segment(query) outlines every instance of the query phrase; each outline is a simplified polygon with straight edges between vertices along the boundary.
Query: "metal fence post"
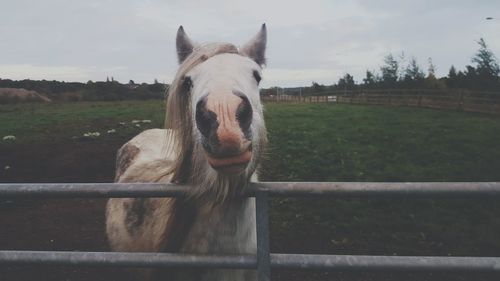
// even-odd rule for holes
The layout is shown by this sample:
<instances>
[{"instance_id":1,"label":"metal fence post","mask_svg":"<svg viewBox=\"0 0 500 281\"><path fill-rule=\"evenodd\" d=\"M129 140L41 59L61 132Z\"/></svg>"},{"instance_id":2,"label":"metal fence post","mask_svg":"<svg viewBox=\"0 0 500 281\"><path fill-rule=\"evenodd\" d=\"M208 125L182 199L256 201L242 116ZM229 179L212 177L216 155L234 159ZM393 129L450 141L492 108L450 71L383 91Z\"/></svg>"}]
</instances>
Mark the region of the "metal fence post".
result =
<instances>
[{"instance_id":1,"label":"metal fence post","mask_svg":"<svg viewBox=\"0 0 500 281\"><path fill-rule=\"evenodd\" d=\"M257 267L258 281L270 281L270 259L269 236L269 205L268 196L267 192L263 191L257 191L255 197L256 195L256 218L257 222L256 226L257 240Z\"/></svg>"}]
</instances>

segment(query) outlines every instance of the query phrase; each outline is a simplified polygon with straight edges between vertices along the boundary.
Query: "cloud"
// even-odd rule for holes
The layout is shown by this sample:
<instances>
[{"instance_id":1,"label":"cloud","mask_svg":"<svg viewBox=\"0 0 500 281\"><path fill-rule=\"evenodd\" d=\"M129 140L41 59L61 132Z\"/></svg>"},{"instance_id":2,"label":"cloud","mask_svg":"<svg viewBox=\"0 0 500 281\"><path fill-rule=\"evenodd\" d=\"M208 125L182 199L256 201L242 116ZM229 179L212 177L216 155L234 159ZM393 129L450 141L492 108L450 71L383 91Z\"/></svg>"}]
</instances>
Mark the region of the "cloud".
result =
<instances>
[{"instance_id":1,"label":"cloud","mask_svg":"<svg viewBox=\"0 0 500 281\"><path fill-rule=\"evenodd\" d=\"M296 87L299 86L306 86L310 85L314 81L323 84L332 84L335 78L341 75L342 73L338 71L331 69L290 69L270 68L263 71L264 78L262 86L267 87L277 85L283 85Z\"/></svg>"},{"instance_id":2,"label":"cloud","mask_svg":"<svg viewBox=\"0 0 500 281\"><path fill-rule=\"evenodd\" d=\"M296 85L300 83L310 84L312 80L322 83L334 83L347 72L360 82L366 69L378 70L384 56L390 52L398 54L404 51L408 57L415 56L424 68L428 57L432 57L438 69L438 75L445 75L452 64L462 70L477 49L476 40L483 36L493 52L500 56L500 18L488 21L483 20L494 11L500 10L500 2L495 0L470 2L463 0L424 1L369 0L342 1L338 0L278 1L255 0L250 2L230 0L198 1L174 0L123 1L113 0L66 1L60 0L34 1L19 0L2 3L0 33L3 41L0 45L2 78L38 78L79 81L104 80L106 76L113 76L120 81L150 82L154 79L170 82L177 68L175 53L175 33L181 23L193 40L200 42L224 41L242 45L255 33L264 21L268 27L268 68L264 85Z\"/></svg>"},{"instance_id":3,"label":"cloud","mask_svg":"<svg viewBox=\"0 0 500 281\"><path fill-rule=\"evenodd\" d=\"M69 66L38 66L27 64L8 64L6 65L0 65L0 77L6 77L17 80L27 79L42 80L42 79L49 80L78 81L84 81L89 80L90 75L88 69L84 69L79 67Z\"/></svg>"}]
</instances>

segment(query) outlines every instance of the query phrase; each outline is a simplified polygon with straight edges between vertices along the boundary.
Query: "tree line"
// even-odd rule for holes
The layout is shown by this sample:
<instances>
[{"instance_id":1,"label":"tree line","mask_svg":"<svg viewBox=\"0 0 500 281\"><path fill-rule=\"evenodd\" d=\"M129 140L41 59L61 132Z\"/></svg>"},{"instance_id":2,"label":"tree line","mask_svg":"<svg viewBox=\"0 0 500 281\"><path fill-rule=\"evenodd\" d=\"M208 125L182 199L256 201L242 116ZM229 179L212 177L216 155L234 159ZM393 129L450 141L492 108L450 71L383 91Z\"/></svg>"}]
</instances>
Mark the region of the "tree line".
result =
<instances>
[{"instance_id":1,"label":"tree line","mask_svg":"<svg viewBox=\"0 0 500 281\"><path fill-rule=\"evenodd\" d=\"M428 60L427 74L426 75L413 56L406 65L403 65L404 58L402 55L399 60L391 54L387 55L384 59L384 63L380 68L380 74L370 71L366 71L366 75L361 86L367 88L421 88L430 89L461 88L472 90L491 91L500 90L500 81L499 76L500 70L498 62L496 57L488 47L484 39L481 38L478 42L479 48L471 60L472 65L467 65L464 70L458 70L452 65L447 76L437 79L435 72L436 68L430 57ZM341 88L347 85L351 88L356 85L351 82L347 73L336 85Z\"/></svg>"},{"instance_id":2,"label":"tree line","mask_svg":"<svg viewBox=\"0 0 500 281\"><path fill-rule=\"evenodd\" d=\"M428 59L426 73L413 56L407 60L403 54L396 56L390 53L384 57L383 62L378 71L368 69L361 83L357 83L352 75L347 73L334 84L327 86L313 81L311 87L302 87L293 89L287 89L286 94L315 94L332 90L383 89L465 89L479 91L500 91L500 69L498 61L495 55L488 47L485 41L482 37L477 42L479 47L471 60L471 65L467 65L464 70L457 70L455 66L451 66L446 77L436 78L436 68L431 58ZM160 99L164 97L168 85L160 83L155 79L152 84L143 83L137 85L132 79L125 85L109 77L104 81L88 81L87 83L25 79L17 81L8 79L0 79L0 88L22 88L35 91L55 101L103 101L134 99ZM274 88L262 89L261 94L266 95L274 94L278 91Z\"/></svg>"},{"instance_id":3,"label":"tree line","mask_svg":"<svg viewBox=\"0 0 500 281\"><path fill-rule=\"evenodd\" d=\"M426 71L420 66L415 57L407 59L404 54L397 56L390 53L384 57L383 62L378 71L372 70L367 70L365 76L360 83L357 83L352 75L347 73L342 77L334 85L322 85L314 81L310 87L302 87L300 93L305 95L319 93L332 90L382 89L466 89L474 91L500 91L500 69L498 61L495 55L488 47L484 39L477 40L479 47L471 60L471 65L467 65L464 70L458 70L453 64L450 68L447 76L439 78L436 77L436 67L431 58L428 58ZM276 88L271 88L264 91L265 94L272 94L276 93ZM287 94L299 94L296 90L286 91Z\"/></svg>"},{"instance_id":4,"label":"tree line","mask_svg":"<svg viewBox=\"0 0 500 281\"><path fill-rule=\"evenodd\" d=\"M131 79L128 84L123 84L113 79L107 78L106 81L97 81L95 82L90 80L86 83L42 80L34 80L28 79L20 80L0 79L0 88L22 88L28 90L32 90L49 98L53 101L106 101L135 99L139 100L152 99L159 99L164 98L165 92L168 85L160 83L155 79L152 84L143 83L138 85Z\"/></svg>"}]
</instances>

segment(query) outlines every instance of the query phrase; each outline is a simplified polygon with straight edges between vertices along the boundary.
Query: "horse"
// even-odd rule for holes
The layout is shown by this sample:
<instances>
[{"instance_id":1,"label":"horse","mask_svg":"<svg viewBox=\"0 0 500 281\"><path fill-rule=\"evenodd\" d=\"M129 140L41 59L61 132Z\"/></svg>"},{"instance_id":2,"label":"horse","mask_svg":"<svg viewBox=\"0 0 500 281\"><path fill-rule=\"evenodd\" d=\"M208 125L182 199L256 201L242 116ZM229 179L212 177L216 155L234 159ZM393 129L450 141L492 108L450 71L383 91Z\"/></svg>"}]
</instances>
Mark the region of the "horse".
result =
<instances>
[{"instance_id":1,"label":"horse","mask_svg":"<svg viewBox=\"0 0 500 281\"><path fill-rule=\"evenodd\" d=\"M143 183L147 182L172 183L187 186L185 196L174 198L113 198L108 200L106 207L106 232L112 251L132 252L171 252L203 255L224 254L256 254L256 228L255 199L243 196L250 181L257 181L258 168L267 143L267 136L259 90L265 59L267 36L266 26L264 23L258 33L240 48L230 43L197 44L188 37L182 26L177 30L176 47L179 69L167 92L165 128L147 130L134 137L119 149L117 155L115 181L123 183ZM257 280L255 270L212 269L146 270L140 280L222 281L227 280Z\"/></svg>"}]
</instances>

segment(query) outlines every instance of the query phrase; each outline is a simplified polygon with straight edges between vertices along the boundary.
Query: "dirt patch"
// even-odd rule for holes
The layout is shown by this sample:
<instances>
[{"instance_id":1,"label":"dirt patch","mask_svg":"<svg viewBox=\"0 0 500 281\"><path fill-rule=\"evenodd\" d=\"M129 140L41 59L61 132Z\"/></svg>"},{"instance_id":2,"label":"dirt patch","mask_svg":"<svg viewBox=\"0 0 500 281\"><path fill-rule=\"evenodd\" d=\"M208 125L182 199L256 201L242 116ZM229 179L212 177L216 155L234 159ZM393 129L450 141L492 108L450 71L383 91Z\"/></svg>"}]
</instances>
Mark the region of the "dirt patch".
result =
<instances>
[{"instance_id":1,"label":"dirt patch","mask_svg":"<svg viewBox=\"0 0 500 281\"><path fill-rule=\"evenodd\" d=\"M51 102L51 99L37 92L32 90L28 90L21 88L0 88L0 104L5 103L29 102Z\"/></svg>"},{"instance_id":2,"label":"dirt patch","mask_svg":"<svg viewBox=\"0 0 500 281\"><path fill-rule=\"evenodd\" d=\"M104 213L105 199L72 199L70 200L0 200L0 249L5 250L52 250L109 251L104 233ZM0 146L0 168L0 182L111 182L113 178L115 153L122 142L109 144L97 144L93 142L67 142L61 143L22 145L13 144ZM43 266L0 266L0 281L41 280L116 280L125 280L127 275L121 269L106 269Z\"/></svg>"},{"instance_id":3,"label":"dirt patch","mask_svg":"<svg viewBox=\"0 0 500 281\"><path fill-rule=\"evenodd\" d=\"M0 200L0 250L53 250L76 251L109 251L104 230L104 213L105 199ZM14 143L0 145L0 182L113 182L116 151L126 140L115 139L106 143L97 141L80 141L23 145ZM10 266L0 265L0 281L89 281L131 280L130 271L122 268L73 267L49 266ZM273 271L273 280L429 280L499 280L498 276L462 274L388 273L347 273L307 271ZM275 249L301 252L305 252L309 249L322 248L315 236L299 240L272 236L272 244ZM3 169L7 165L11 166L8 170ZM367 249L358 249L361 253Z\"/></svg>"}]
</instances>

